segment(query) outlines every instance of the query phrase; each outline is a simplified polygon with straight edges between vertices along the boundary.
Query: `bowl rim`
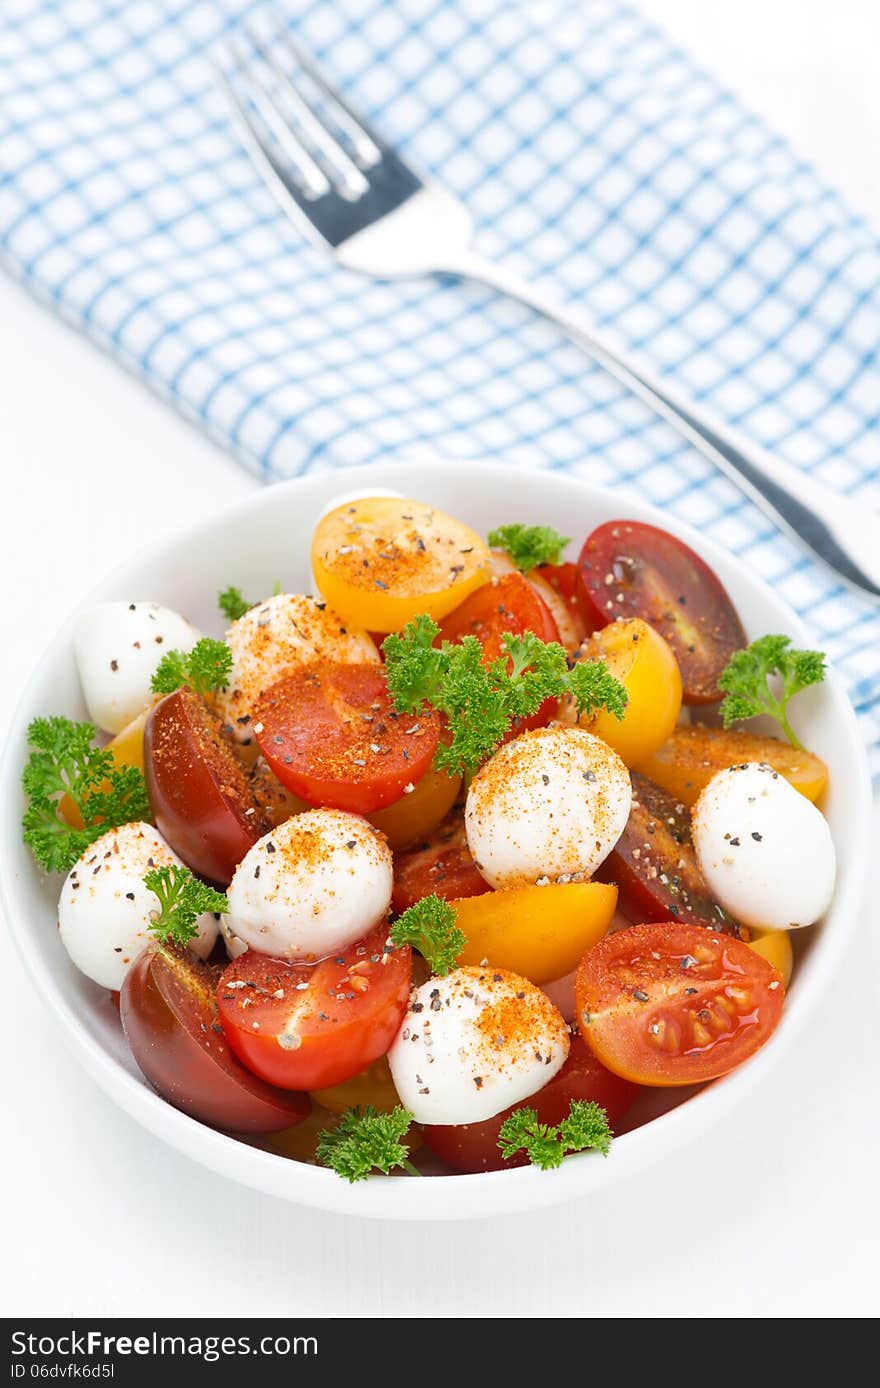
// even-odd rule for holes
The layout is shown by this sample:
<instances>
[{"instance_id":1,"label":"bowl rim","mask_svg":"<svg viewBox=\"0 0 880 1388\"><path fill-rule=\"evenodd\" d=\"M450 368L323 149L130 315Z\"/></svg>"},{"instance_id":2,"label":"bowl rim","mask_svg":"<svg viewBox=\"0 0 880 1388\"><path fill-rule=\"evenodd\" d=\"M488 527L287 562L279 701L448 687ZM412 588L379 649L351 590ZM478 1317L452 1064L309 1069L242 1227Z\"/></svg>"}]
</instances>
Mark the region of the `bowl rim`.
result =
<instances>
[{"instance_id":1,"label":"bowl rim","mask_svg":"<svg viewBox=\"0 0 880 1388\"><path fill-rule=\"evenodd\" d=\"M854 837L848 880L835 891L835 929L820 931L812 945L810 964L771 1042L742 1067L697 1093L689 1101L615 1140L613 1161L600 1162L594 1153L571 1157L553 1172L524 1167L501 1172L414 1179L376 1176L352 1186L327 1170L268 1152L205 1126L171 1106L139 1078L127 1071L81 1024L62 986L43 965L32 939L14 870L0 872L0 899L12 937L29 976L84 1067L106 1093L143 1126L192 1159L247 1186L284 1199L330 1211L374 1218L417 1220L468 1218L535 1209L589 1195L663 1157L743 1099L749 1088L764 1081L813 1011L841 958L854 929L867 877L872 792L867 759L852 707L833 669L826 680L826 696L854 776L847 788L847 832ZM121 585L127 573L146 563L161 568L182 545L207 540L213 530L235 519L245 522L271 503L281 505L288 496L332 485L338 491L413 483L430 492L432 475L460 480L463 493L476 475L545 482L586 504L593 498L618 510L621 517L647 521L680 536L723 575L732 570L765 601L784 607L789 632L799 641L810 641L803 621L755 574L741 569L741 561L683 521L569 472L507 465L497 460L441 462L395 456L386 462L310 473L260 489L143 546L111 570L78 601L37 661L21 692L10 726L0 769L0 854L20 837L18 803L20 767L15 757L45 673L69 635L71 616Z\"/></svg>"}]
</instances>

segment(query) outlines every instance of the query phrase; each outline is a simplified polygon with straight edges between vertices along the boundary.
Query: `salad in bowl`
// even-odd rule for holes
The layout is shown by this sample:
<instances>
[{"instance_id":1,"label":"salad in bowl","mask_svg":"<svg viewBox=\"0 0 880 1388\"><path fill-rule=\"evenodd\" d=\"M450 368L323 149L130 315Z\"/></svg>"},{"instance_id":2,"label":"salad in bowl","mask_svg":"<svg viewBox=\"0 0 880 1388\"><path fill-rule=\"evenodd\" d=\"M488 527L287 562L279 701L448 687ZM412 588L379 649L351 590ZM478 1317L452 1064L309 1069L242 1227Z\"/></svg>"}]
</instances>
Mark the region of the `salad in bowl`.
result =
<instances>
[{"instance_id":1,"label":"salad in bowl","mask_svg":"<svg viewBox=\"0 0 880 1388\"><path fill-rule=\"evenodd\" d=\"M259 1184L348 1210L382 1186L381 1213L430 1213L411 1188L468 1188L462 1207L513 1208L516 1181L587 1190L665 1126L762 1062L787 1014L787 990L840 898L839 838L823 811L835 799L834 762L808 736L829 689L823 654L739 608L722 576L681 536L602 495L603 507L517 503L517 486L486 488L480 514L450 506L431 471L411 469L427 478L420 496L374 484L346 495L330 486L296 526L309 551L295 585L284 570L279 516L262 563L279 563L270 583L233 543L211 554L213 586L192 601L200 570L106 595L74 619L66 658L81 693L25 718L18 767L24 803L20 831L41 896L56 902L57 938L39 943L100 1018L101 1043L123 1064L127 1105L149 1098L151 1116L177 1144L223 1167ZM567 481L571 502L589 490ZM304 484L273 491L302 498Z\"/></svg>"}]
</instances>

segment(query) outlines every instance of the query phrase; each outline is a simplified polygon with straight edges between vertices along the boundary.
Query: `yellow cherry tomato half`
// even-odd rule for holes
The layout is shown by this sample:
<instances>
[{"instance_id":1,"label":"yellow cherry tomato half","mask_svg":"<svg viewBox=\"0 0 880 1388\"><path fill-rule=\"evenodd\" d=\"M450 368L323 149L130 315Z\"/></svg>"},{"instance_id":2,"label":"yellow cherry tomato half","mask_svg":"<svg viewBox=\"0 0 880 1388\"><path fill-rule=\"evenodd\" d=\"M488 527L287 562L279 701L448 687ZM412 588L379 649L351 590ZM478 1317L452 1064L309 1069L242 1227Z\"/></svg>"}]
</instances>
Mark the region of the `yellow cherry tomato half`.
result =
<instances>
[{"instance_id":1,"label":"yellow cherry tomato half","mask_svg":"<svg viewBox=\"0 0 880 1388\"><path fill-rule=\"evenodd\" d=\"M565 722L575 722L608 743L617 752L628 767L638 766L664 743L674 728L681 708L682 683L678 665L670 646L656 630L641 619L620 619L593 634L580 648L578 659L603 659L610 671L626 688L628 699L622 721L604 709L578 719L574 704L568 703L560 712Z\"/></svg>"},{"instance_id":2,"label":"yellow cherry tomato half","mask_svg":"<svg viewBox=\"0 0 880 1388\"><path fill-rule=\"evenodd\" d=\"M385 807L366 816L370 822L384 833L392 850L399 851L423 840L440 824L455 803L461 788L461 777L449 776L446 772L430 769L416 784L411 793Z\"/></svg>"},{"instance_id":3,"label":"yellow cherry tomato half","mask_svg":"<svg viewBox=\"0 0 880 1388\"><path fill-rule=\"evenodd\" d=\"M112 754L115 762L119 767L132 766L144 772L144 731L150 709L146 709L129 723L107 744L107 748ZM66 794L61 797L59 804L59 813L74 828L79 829L83 827L82 817L74 801Z\"/></svg>"},{"instance_id":4,"label":"yellow cherry tomato half","mask_svg":"<svg viewBox=\"0 0 880 1388\"><path fill-rule=\"evenodd\" d=\"M476 532L449 515L424 503L396 498L380 497L352 501L328 513L319 521L312 540L311 561L316 584L325 600L347 620L378 634L396 631L422 612L439 621L490 577L489 548Z\"/></svg>"},{"instance_id":5,"label":"yellow cherry tomato half","mask_svg":"<svg viewBox=\"0 0 880 1388\"><path fill-rule=\"evenodd\" d=\"M790 935L785 931L753 931L748 945L781 972L784 985L787 989L793 970L793 950Z\"/></svg>"},{"instance_id":6,"label":"yellow cherry tomato half","mask_svg":"<svg viewBox=\"0 0 880 1388\"><path fill-rule=\"evenodd\" d=\"M828 773L824 762L810 752L794 748L780 739L741 730L726 730L698 725L674 728L668 739L638 767L640 773L673 795L686 806L693 806L703 789L718 771L747 762L763 762L773 767L810 801L816 803L827 783Z\"/></svg>"},{"instance_id":7,"label":"yellow cherry tomato half","mask_svg":"<svg viewBox=\"0 0 880 1388\"><path fill-rule=\"evenodd\" d=\"M456 914L456 922L468 940L458 960L459 964L479 964L486 959L490 965L515 972L539 985L563 977L577 966L583 955L607 933L614 914L618 895L616 885L588 882L505 889L451 902Z\"/></svg>"},{"instance_id":8,"label":"yellow cherry tomato half","mask_svg":"<svg viewBox=\"0 0 880 1388\"><path fill-rule=\"evenodd\" d=\"M334 1113L339 1114L352 1107L363 1107L370 1105L380 1112L391 1112L400 1102L391 1074L387 1058L383 1056L362 1071L340 1084L311 1093L313 1101Z\"/></svg>"}]
</instances>

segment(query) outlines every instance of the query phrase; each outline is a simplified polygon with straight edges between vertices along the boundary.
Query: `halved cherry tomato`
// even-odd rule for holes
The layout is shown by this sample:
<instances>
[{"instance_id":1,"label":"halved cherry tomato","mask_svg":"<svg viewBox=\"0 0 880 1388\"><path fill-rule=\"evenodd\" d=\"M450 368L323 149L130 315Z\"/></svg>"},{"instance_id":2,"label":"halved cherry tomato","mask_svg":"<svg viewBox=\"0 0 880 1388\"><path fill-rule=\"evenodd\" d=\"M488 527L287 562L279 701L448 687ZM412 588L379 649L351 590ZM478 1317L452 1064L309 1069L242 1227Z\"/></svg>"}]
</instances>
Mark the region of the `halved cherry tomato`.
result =
<instances>
[{"instance_id":1,"label":"halved cherry tomato","mask_svg":"<svg viewBox=\"0 0 880 1388\"><path fill-rule=\"evenodd\" d=\"M312 1112L308 1118L296 1127L268 1135L258 1144L264 1148L286 1158L303 1162L315 1162L321 1132L336 1127L342 1114L313 1102ZM412 1124L403 1141L411 1155L423 1145L420 1130Z\"/></svg>"},{"instance_id":2,"label":"halved cherry tomato","mask_svg":"<svg viewBox=\"0 0 880 1388\"><path fill-rule=\"evenodd\" d=\"M539 1122L555 1125L568 1115L572 1100L596 1102L605 1110L612 1130L630 1107L638 1092L636 1086L614 1074L601 1065L579 1036L574 1036L566 1063L546 1086L521 1104L506 1109L489 1119L468 1125L426 1126L421 1130L425 1145L438 1157L455 1170L468 1173L499 1170L528 1164L528 1157L523 1151L506 1160L502 1158L498 1143L501 1126L516 1106L535 1109Z\"/></svg>"},{"instance_id":3,"label":"halved cherry tomato","mask_svg":"<svg viewBox=\"0 0 880 1388\"><path fill-rule=\"evenodd\" d=\"M827 766L816 756L775 738L747 731L691 725L674 729L665 743L638 767L643 774L667 790L686 806L693 806L702 790L719 770L748 762L765 762L781 773L798 790L815 804L828 782Z\"/></svg>"},{"instance_id":4,"label":"halved cherry tomato","mask_svg":"<svg viewBox=\"0 0 880 1388\"><path fill-rule=\"evenodd\" d=\"M707 927L737 936L742 929L713 899L698 865L692 841L690 816L684 806L638 773L631 773L634 800L625 831L596 875L619 885L621 910L636 922L665 920L674 917L679 921Z\"/></svg>"},{"instance_id":5,"label":"halved cherry tomato","mask_svg":"<svg viewBox=\"0 0 880 1388\"><path fill-rule=\"evenodd\" d=\"M220 721L190 689L184 687L162 699L148 714L144 736L146 780L157 827L186 864L198 874L218 883L228 884L240 860L271 825L254 798L246 772L223 735Z\"/></svg>"},{"instance_id":6,"label":"halved cherry tomato","mask_svg":"<svg viewBox=\"0 0 880 1388\"><path fill-rule=\"evenodd\" d=\"M734 651L747 645L745 632L729 597L716 575L694 551L667 531L638 522L620 520L603 523L585 541L580 557L581 595L587 620L598 628L620 616L639 617L658 630L672 648L681 671L685 704L714 703L722 697L716 683Z\"/></svg>"},{"instance_id":7,"label":"halved cherry tomato","mask_svg":"<svg viewBox=\"0 0 880 1388\"><path fill-rule=\"evenodd\" d=\"M357 944L315 965L286 963L249 950L228 965L218 982L217 997L221 1021L232 1050L251 1071L280 1088L313 1090L331 1087L351 1078L387 1051L400 1026L410 989L411 950L388 948L385 922Z\"/></svg>"},{"instance_id":8,"label":"halved cherry tomato","mask_svg":"<svg viewBox=\"0 0 880 1388\"><path fill-rule=\"evenodd\" d=\"M682 703L681 675L671 648L655 629L640 619L621 619L598 631L587 640L576 654L579 659L604 661L610 671L625 687L628 698L622 720L604 709L579 718L571 700L566 700L559 712L564 722L577 722L615 749L628 767L637 766L666 740L675 727Z\"/></svg>"},{"instance_id":9,"label":"halved cherry tomato","mask_svg":"<svg viewBox=\"0 0 880 1388\"><path fill-rule=\"evenodd\" d=\"M351 1078L329 1088L314 1091L312 1097L315 1102L335 1113L343 1113L347 1108L371 1106L379 1112L391 1112L400 1102L392 1077L387 1057L383 1055Z\"/></svg>"},{"instance_id":10,"label":"halved cherry tomato","mask_svg":"<svg viewBox=\"0 0 880 1388\"><path fill-rule=\"evenodd\" d=\"M589 633L578 596L579 570L575 563L565 562L556 565L541 565L527 575L549 607L559 630L561 642L570 650L576 649ZM548 588L556 597L556 604L549 600L546 592Z\"/></svg>"},{"instance_id":11,"label":"halved cherry tomato","mask_svg":"<svg viewBox=\"0 0 880 1388\"><path fill-rule=\"evenodd\" d=\"M431 709L417 716L397 714L388 692L384 669L378 664L331 664L304 666L281 679L261 696L254 711L254 727L263 755L277 778L296 795L312 805L368 814L401 799L408 785L415 785L431 766L440 736L440 717Z\"/></svg>"},{"instance_id":12,"label":"halved cherry tomato","mask_svg":"<svg viewBox=\"0 0 880 1388\"><path fill-rule=\"evenodd\" d=\"M307 1095L273 1088L240 1064L231 1051L219 1023L215 992L222 969L199 961L189 950L154 943L142 952L127 973L121 992L120 1011L122 1025L136 1062L148 1080L169 1103L205 1123L234 1132L261 1133L286 1129L308 1117L311 1105Z\"/></svg>"},{"instance_id":13,"label":"halved cherry tomato","mask_svg":"<svg viewBox=\"0 0 880 1388\"><path fill-rule=\"evenodd\" d=\"M726 1073L751 1056L769 1039L781 1016L785 991L781 973L744 942L696 926L670 921L632 926L607 936L584 956L576 978L577 1019L585 1040L602 1064L617 1074L638 1084L666 1087L705 1082Z\"/></svg>"},{"instance_id":14,"label":"halved cherry tomato","mask_svg":"<svg viewBox=\"0 0 880 1388\"><path fill-rule=\"evenodd\" d=\"M392 908L397 915L429 894L435 894L447 900L476 896L491 891L490 886L478 871L468 848L462 805L458 805L423 843L395 856Z\"/></svg>"},{"instance_id":15,"label":"halved cherry tomato","mask_svg":"<svg viewBox=\"0 0 880 1388\"><path fill-rule=\"evenodd\" d=\"M425 503L395 498L380 497L350 502L325 515L318 523L312 540L311 559L316 584L330 605L349 621L381 634L399 630L410 620L423 612L439 620L488 580L490 552L482 538L462 522Z\"/></svg>"},{"instance_id":16,"label":"halved cherry tomato","mask_svg":"<svg viewBox=\"0 0 880 1388\"><path fill-rule=\"evenodd\" d=\"M778 970L787 989L792 975L794 961L791 937L788 931L756 931L752 928L748 945Z\"/></svg>"},{"instance_id":17,"label":"halved cherry tomato","mask_svg":"<svg viewBox=\"0 0 880 1388\"><path fill-rule=\"evenodd\" d=\"M514 888L452 901L457 924L468 940L458 959L459 964L479 964L486 959L490 965L508 969L540 985L562 977L575 968L585 951L605 935L612 921L617 900L617 887L603 883L590 882Z\"/></svg>"},{"instance_id":18,"label":"halved cherry tomato","mask_svg":"<svg viewBox=\"0 0 880 1388\"><path fill-rule=\"evenodd\" d=\"M545 642L559 641L559 631L547 606L534 587L518 572L509 572L481 588L446 618L440 625L439 639L458 644L466 635L476 636L483 646L485 663L489 664L503 655L503 638L505 634L522 635L529 630ZM506 740L526 730L544 726L556 715L559 701L551 698L546 700L532 716L514 720Z\"/></svg>"},{"instance_id":19,"label":"halved cherry tomato","mask_svg":"<svg viewBox=\"0 0 880 1388\"><path fill-rule=\"evenodd\" d=\"M414 790L392 804L368 814L369 821L384 834L391 849L395 852L424 841L442 822L458 797L462 784L460 776L450 776L447 772L429 768L414 785Z\"/></svg>"}]
</instances>

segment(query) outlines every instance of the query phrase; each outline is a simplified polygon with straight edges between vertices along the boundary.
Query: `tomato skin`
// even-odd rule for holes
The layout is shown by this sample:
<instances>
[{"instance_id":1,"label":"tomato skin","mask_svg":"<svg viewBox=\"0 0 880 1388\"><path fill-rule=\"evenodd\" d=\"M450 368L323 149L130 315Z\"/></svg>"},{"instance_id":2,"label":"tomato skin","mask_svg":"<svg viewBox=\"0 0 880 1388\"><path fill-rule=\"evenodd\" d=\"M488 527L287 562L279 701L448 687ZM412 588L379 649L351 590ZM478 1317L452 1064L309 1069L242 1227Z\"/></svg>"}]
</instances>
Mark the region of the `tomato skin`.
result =
<instances>
[{"instance_id":1,"label":"tomato skin","mask_svg":"<svg viewBox=\"0 0 880 1388\"><path fill-rule=\"evenodd\" d=\"M692 840L690 815L680 802L636 772L631 772L633 802L626 828L609 856L599 869L596 877L618 884L621 910L635 922L668 920L673 917L679 922L704 926L727 934L740 935L743 928L714 901L697 862Z\"/></svg>"},{"instance_id":2,"label":"tomato skin","mask_svg":"<svg viewBox=\"0 0 880 1388\"><path fill-rule=\"evenodd\" d=\"M529 1164L527 1155L522 1151L505 1161L497 1145L502 1122L519 1106L536 1110L539 1122L556 1125L568 1114L571 1100L593 1101L600 1104L606 1111L612 1131L631 1105L638 1092L637 1086L613 1074L599 1063L580 1037L575 1034L566 1063L546 1086L521 1104L517 1104L482 1122L465 1125L423 1126L422 1133L425 1145L438 1157L455 1170L465 1173L495 1171Z\"/></svg>"},{"instance_id":3,"label":"tomato skin","mask_svg":"<svg viewBox=\"0 0 880 1388\"><path fill-rule=\"evenodd\" d=\"M667 739L638 769L687 806L693 806L704 788L718 771L747 762L765 762L778 771L811 802L817 803L827 785L828 771L824 762L812 753L793 747L786 741L742 729L721 729L694 724L675 728Z\"/></svg>"},{"instance_id":4,"label":"tomato skin","mask_svg":"<svg viewBox=\"0 0 880 1388\"><path fill-rule=\"evenodd\" d=\"M387 927L384 922L361 941L315 965L295 964L248 951L226 966L217 984L218 1013L231 1049L254 1074L283 1089L321 1090L351 1079L386 1052L399 1029L409 996L411 977L411 949L386 949ZM291 1037L286 1046L280 1038Z\"/></svg>"},{"instance_id":5,"label":"tomato skin","mask_svg":"<svg viewBox=\"0 0 880 1388\"><path fill-rule=\"evenodd\" d=\"M407 786L416 782L429 771L440 737L440 718L432 709L415 715L401 715L393 708L382 665L330 663L306 666L284 677L263 694L256 704L254 728L264 757L280 782L311 805L367 815L400 800Z\"/></svg>"},{"instance_id":6,"label":"tomato skin","mask_svg":"<svg viewBox=\"0 0 880 1388\"><path fill-rule=\"evenodd\" d=\"M214 882L227 885L242 858L269 827L269 820L257 805L244 770L224 740L219 721L192 691L183 687L161 700L148 714L144 734L145 774L157 828L192 871Z\"/></svg>"},{"instance_id":7,"label":"tomato skin","mask_svg":"<svg viewBox=\"0 0 880 1388\"><path fill-rule=\"evenodd\" d=\"M474 635L484 648L484 663L489 664L503 655L503 636L508 633L520 636L529 630L545 642L559 642L559 631L547 605L535 589L520 572L515 571L504 574L476 591L441 623L438 640L459 644L465 636ZM527 730L544 726L555 716L558 706L557 699L547 699L532 716L515 719L505 741Z\"/></svg>"},{"instance_id":8,"label":"tomato skin","mask_svg":"<svg viewBox=\"0 0 880 1388\"><path fill-rule=\"evenodd\" d=\"M400 1102L391 1074L387 1057L383 1055L357 1074L335 1086L315 1091L311 1096L314 1102L334 1113L343 1114L347 1108L371 1106L378 1112L390 1113Z\"/></svg>"},{"instance_id":9,"label":"tomato skin","mask_svg":"<svg viewBox=\"0 0 880 1388\"><path fill-rule=\"evenodd\" d=\"M556 565L546 564L537 567L530 576L533 581L536 577L549 585L565 608L568 625L568 641L561 625L558 621L562 642L574 650L593 629L584 619L581 601L579 594L580 578L580 570L578 565L572 562L564 562Z\"/></svg>"},{"instance_id":10,"label":"tomato skin","mask_svg":"<svg viewBox=\"0 0 880 1388\"><path fill-rule=\"evenodd\" d=\"M284 1130L308 1117L311 1105L307 1095L276 1090L249 1072L232 1054L218 1021L214 992L221 970L196 959L191 952L164 945L151 945L137 958L125 978L120 997L121 1023L137 1064L150 1083L169 1103L203 1122L230 1132L261 1133Z\"/></svg>"},{"instance_id":11,"label":"tomato skin","mask_svg":"<svg viewBox=\"0 0 880 1388\"><path fill-rule=\"evenodd\" d=\"M467 942L458 957L458 965L477 965L484 961L524 977L540 986L570 974L587 948L609 930L618 896L616 887L592 881L559 885L513 887L450 902Z\"/></svg>"},{"instance_id":12,"label":"tomato skin","mask_svg":"<svg viewBox=\"0 0 880 1388\"><path fill-rule=\"evenodd\" d=\"M384 834L393 853L421 842L438 828L458 798L463 783L459 775L450 776L446 771L430 769L415 783L413 791L392 804L369 815L370 822Z\"/></svg>"},{"instance_id":13,"label":"tomato skin","mask_svg":"<svg viewBox=\"0 0 880 1388\"><path fill-rule=\"evenodd\" d=\"M435 894L447 900L477 896L492 890L478 870L468 848L463 816L463 805L458 805L423 843L395 855L392 910L397 915L429 894Z\"/></svg>"},{"instance_id":14,"label":"tomato skin","mask_svg":"<svg viewBox=\"0 0 880 1388\"><path fill-rule=\"evenodd\" d=\"M714 572L688 545L662 529L635 521L617 520L601 524L587 538L580 554L581 593L587 619L597 629L619 617L640 617L659 632L670 645L681 671L685 704L715 703L722 697L716 683L732 654L747 644L746 635L731 600Z\"/></svg>"},{"instance_id":15,"label":"tomato skin","mask_svg":"<svg viewBox=\"0 0 880 1388\"><path fill-rule=\"evenodd\" d=\"M746 1060L768 1040L781 1017L785 991L781 973L746 943L698 926L669 921L627 927L607 937L585 954L578 971L575 988L578 1020L585 1040L601 1063L622 1077L647 1086L670 1087L700 1083L722 1076Z\"/></svg>"}]
</instances>

